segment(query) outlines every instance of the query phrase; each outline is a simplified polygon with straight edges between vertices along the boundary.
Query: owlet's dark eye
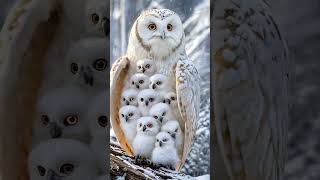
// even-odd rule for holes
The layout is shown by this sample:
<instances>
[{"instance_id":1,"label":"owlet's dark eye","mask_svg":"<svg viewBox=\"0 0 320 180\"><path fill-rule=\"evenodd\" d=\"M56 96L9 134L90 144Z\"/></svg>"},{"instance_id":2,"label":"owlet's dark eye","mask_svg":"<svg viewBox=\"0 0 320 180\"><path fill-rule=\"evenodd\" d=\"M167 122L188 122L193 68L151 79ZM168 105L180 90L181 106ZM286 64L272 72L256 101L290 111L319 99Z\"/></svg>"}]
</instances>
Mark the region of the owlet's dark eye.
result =
<instances>
[{"instance_id":1,"label":"owlet's dark eye","mask_svg":"<svg viewBox=\"0 0 320 180\"><path fill-rule=\"evenodd\" d=\"M59 170L60 172L61 173L65 175L69 175L73 173L74 169L74 165L69 163L66 163L62 165L61 166Z\"/></svg>"},{"instance_id":2,"label":"owlet's dark eye","mask_svg":"<svg viewBox=\"0 0 320 180\"><path fill-rule=\"evenodd\" d=\"M74 115L69 115L67 116L66 116L63 122L65 126L72 126L77 124L78 122L78 117Z\"/></svg>"},{"instance_id":3,"label":"owlet's dark eye","mask_svg":"<svg viewBox=\"0 0 320 180\"><path fill-rule=\"evenodd\" d=\"M158 116L152 116L156 119L158 119Z\"/></svg>"},{"instance_id":4,"label":"owlet's dark eye","mask_svg":"<svg viewBox=\"0 0 320 180\"><path fill-rule=\"evenodd\" d=\"M105 59L101 58L99 59L97 59L94 63L93 65L96 70L98 71L102 71L106 69L107 65L107 61Z\"/></svg>"},{"instance_id":5,"label":"owlet's dark eye","mask_svg":"<svg viewBox=\"0 0 320 180\"><path fill-rule=\"evenodd\" d=\"M77 73L79 69L77 64L75 63L71 63L70 68L70 69L72 73L72 74L76 74Z\"/></svg>"},{"instance_id":6,"label":"owlet's dark eye","mask_svg":"<svg viewBox=\"0 0 320 180\"><path fill-rule=\"evenodd\" d=\"M163 83L159 81L155 83L158 85L161 85Z\"/></svg>"},{"instance_id":7,"label":"owlet's dark eye","mask_svg":"<svg viewBox=\"0 0 320 180\"><path fill-rule=\"evenodd\" d=\"M144 80L139 80L139 83L142 84L144 83Z\"/></svg>"},{"instance_id":8,"label":"owlet's dark eye","mask_svg":"<svg viewBox=\"0 0 320 180\"><path fill-rule=\"evenodd\" d=\"M132 117L133 115L133 113L129 113L129 117Z\"/></svg>"},{"instance_id":9,"label":"owlet's dark eye","mask_svg":"<svg viewBox=\"0 0 320 180\"><path fill-rule=\"evenodd\" d=\"M161 140L164 142L169 141L166 139Z\"/></svg>"},{"instance_id":10,"label":"owlet's dark eye","mask_svg":"<svg viewBox=\"0 0 320 180\"><path fill-rule=\"evenodd\" d=\"M145 67L148 69L151 67L150 63L149 65L148 63Z\"/></svg>"},{"instance_id":11,"label":"owlet's dark eye","mask_svg":"<svg viewBox=\"0 0 320 180\"><path fill-rule=\"evenodd\" d=\"M164 112L163 111L162 116L165 116L166 114L166 112Z\"/></svg>"},{"instance_id":12,"label":"owlet's dark eye","mask_svg":"<svg viewBox=\"0 0 320 180\"><path fill-rule=\"evenodd\" d=\"M132 83L133 86L135 84L133 80Z\"/></svg>"},{"instance_id":13,"label":"owlet's dark eye","mask_svg":"<svg viewBox=\"0 0 320 180\"><path fill-rule=\"evenodd\" d=\"M97 24L99 22L100 18L98 14L95 13L91 15L91 20L93 24Z\"/></svg>"},{"instance_id":14,"label":"owlet's dark eye","mask_svg":"<svg viewBox=\"0 0 320 180\"><path fill-rule=\"evenodd\" d=\"M138 65L138 69L141 69L143 67L139 66Z\"/></svg>"},{"instance_id":15,"label":"owlet's dark eye","mask_svg":"<svg viewBox=\"0 0 320 180\"><path fill-rule=\"evenodd\" d=\"M123 114L120 115L123 117L125 117L125 115Z\"/></svg>"},{"instance_id":16,"label":"owlet's dark eye","mask_svg":"<svg viewBox=\"0 0 320 180\"><path fill-rule=\"evenodd\" d=\"M140 99L142 103L144 100L143 98Z\"/></svg>"},{"instance_id":17,"label":"owlet's dark eye","mask_svg":"<svg viewBox=\"0 0 320 180\"><path fill-rule=\"evenodd\" d=\"M45 168L41 166L37 166L37 169L40 176L45 176L46 172L46 169Z\"/></svg>"},{"instance_id":18,"label":"owlet's dark eye","mask_svg":"<svg viewBox=\"0 0 320 180\"><path fill-rule=\"evenodd\" d=\"M157 28L156 24L152 23L148 25L148 29L152 31L155 31Z\"/></svg>"},{"instance_id":19,"label":"owlet's dark eye","mask_svg":"<svg viewBox=\"0 0 320 180\"><path fill-rule=\"evenodd\" d=\"M98 122L101 127L106 127L108 123L108 119L107 116L101 116L98 118Z\"/></svg>"},{"instance_id":20,"label":"owlet's dark eye","mask_svg":"<svg viewBox=\"0 0 320 180\"><path fill-rule=\"evenodd\" d=\"M142 127L142 124L140 122L139 126Z\"/></svg>"},{"instance_id":21,"label":"owlet's dark eye","mask_svg":"<svg viewBox=\"0 0 320 180\"><path fill-rule=\"evenodd\" d=\"M154 126L152 124L148 124L147 126L148 128L152 128Z\"/></svg>"},{"instance_id":22,"label":"owlet's dark eye","mask_svg":"<svg viewBox=\"0 0 320 180\"><path fill-rule=\"evenodd\" d=\"M168 24L167 26L167 30L170 31L174 30L173 29L173 28L172 24Z\"/></svg>"},{"instance_id":23,"label":"owlet's dark eye","mask_svg":"<svg viewBox=\"0 0 320 180\"><path fill-rule=\"evenodd\" d=\"M47 125L49 122L49 117L46 115L42 115L41 118L42 123L45 125Z\"/></svg>"},{"instance_id":24,"label":"owlet's dark eye","mask_svg":"<svg viewBox=\"0 0 320 180\"><path fill-rule=\"evenodd\" d=\"M121 100L126 101L126 99L124 98Z\"/></svg>"},{"instance_id":25,"label":"owlet's dark eye","mask_svg":"<svg viewBox=\"0 0 320 180\"><path fill-rule=\"evenodd\" d=\"M177 99L175 97L171 97L172 102L173 101Z\"/></svg>"},{"instance_id":26,"label":"owlet's dark eye","mask_svg":"<svg viewBox=\"0 0 320 180\"><path fill-rule=\"evenodd\" d=\"M149 101L152 102L154 101L154 98L149 98Z\"/></svg>"}]
</instances>

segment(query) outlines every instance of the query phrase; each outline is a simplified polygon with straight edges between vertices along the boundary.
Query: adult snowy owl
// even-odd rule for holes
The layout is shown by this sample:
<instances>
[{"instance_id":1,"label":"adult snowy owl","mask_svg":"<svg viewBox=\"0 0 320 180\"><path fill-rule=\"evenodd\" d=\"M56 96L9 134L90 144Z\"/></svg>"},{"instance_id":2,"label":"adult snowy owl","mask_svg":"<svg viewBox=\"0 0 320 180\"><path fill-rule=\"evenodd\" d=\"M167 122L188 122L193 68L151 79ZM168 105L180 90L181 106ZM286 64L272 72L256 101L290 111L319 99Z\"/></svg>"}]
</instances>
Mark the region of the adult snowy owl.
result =
<instances>
[{"instance_id":1,"label":"adult snowy owl","mask_svg":"<svg viewBox=\"0 0 320 180\"><path fill-rule=\"evenodd\" d=\"M213 4L214 9L212 21L213 27L213 37L211 43L213 47L213 57L214 65L213 74L214 130L214 173L214 179L232 179L251 180L282 179L286 155L288 110L289 106L288 97L289 62L287 48L279 29L270 11L270 4L265 0L216 0Z\"/></svg>"},{"instance_id":2,"label":"adult snowy owl","mask_svg":"<svg viewBox=\"0 0 320 180\"><path fill-rule=\"evenodd\" d=\"M182 155L181 163L177 169L181 169L191 149L195 135L196 126L198 118L199 109L200 91L199 83L200 81L198 73L194 65L188 58L185 51L185 37L182 23L179 16L171 10L165 9L153 9L142 12L133 25L130 33L128 47L126 55L118 59L113 65L111 72L111 104L114 104L111 108L111 122L115 132L122 147L130 154L134 154L132 147L128 142L124 135L123 131L120 126L120 121L118 116L118 112L121 104L121 93L129 78L135 73L137 61L144 59L152 59L156 66L156 73L168 76L168 81L174 85L178 100L178 104L181 117L181 124L186 125L182 128L185 133L184 142L184 151Z\"/></svg>"}]
</instances>

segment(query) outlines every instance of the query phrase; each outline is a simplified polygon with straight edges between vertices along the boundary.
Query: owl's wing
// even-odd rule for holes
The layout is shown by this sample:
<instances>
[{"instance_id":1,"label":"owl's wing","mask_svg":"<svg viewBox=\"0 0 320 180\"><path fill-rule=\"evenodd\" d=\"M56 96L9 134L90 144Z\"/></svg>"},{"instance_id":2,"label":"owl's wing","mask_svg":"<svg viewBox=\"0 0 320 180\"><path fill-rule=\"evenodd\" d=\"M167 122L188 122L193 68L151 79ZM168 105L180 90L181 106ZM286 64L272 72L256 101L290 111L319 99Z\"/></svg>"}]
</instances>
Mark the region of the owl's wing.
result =
<instances>
[{"instance_id":1,"label":"owl's wing","mask_svg":"<svg viewBox=\"0 0 320 180\"><path fill-rule=\"evenodd\" d=\"M181 127L184 131L184 148L182 155L181 162L178 168L180 170L186 160L188 155L191 150L194 141L197 125L199 115L200 103L200 78L198 74L197 70L191 61L186 57L188 56L184 56L177 62L176 69L176 89L177 93L178 105L181 116L183 126Z\"/></svg>"},{"instance_id":2,"label":"owl's wing","mask_svg":"<svg viewBox=\"0 0 320 180\"><path fill-rule=\"evenodd\" d=\"M130 155L134 155L134 152L131 145L129 144L125 135L120 125L119 112L120 107L121 109L121 94L125 85L125 80L130 66L129 62L130 63L128 58L124 56L116 60L113 65L111 69L110 76L110 108L111 124L113 129L122 148Z\"/></svg>"},{"instance_id":3,"label":"owl's wing","mask_svg":"<svg viewBox=\"0 0 320 180\"><path fill-rule=\"evenodd\" d=\"M215 3L215 8L213 12L213 43L214 62L213 77L214 81L213 88L214 116L214 123L216 134L214 141L219 148L223 161L221 164L217 163L214 165L218 169L225 169L229 177L213 177L217 179L280 179L284 169L284 165L286 156L287 136L288 106L288 91L289 61L287 49L282 36L270 12L267 4L262 1L254 0L242 1L242 4L233 3L228 0L217 0ZM236 0L230 0L234 2L241 2Z\"/></svg>"},{"instance_id":4,"label":"owl's wing","mask_svg":"<svg viewBox=\"0 0 320 180\"><path fill-rule=\"evenodd\" d=\"M60 21L59 14L60 10L56 5L54 0L18 0L9 13L2 28L0 38L0 132L0 140L1 144L0 159L0 172L3 179L27 179L27 155L31 145L32 125L33 115L37 93L41 83L43 59L47 49L55 35L56 30Z\"/></svg>"}]
</instances>

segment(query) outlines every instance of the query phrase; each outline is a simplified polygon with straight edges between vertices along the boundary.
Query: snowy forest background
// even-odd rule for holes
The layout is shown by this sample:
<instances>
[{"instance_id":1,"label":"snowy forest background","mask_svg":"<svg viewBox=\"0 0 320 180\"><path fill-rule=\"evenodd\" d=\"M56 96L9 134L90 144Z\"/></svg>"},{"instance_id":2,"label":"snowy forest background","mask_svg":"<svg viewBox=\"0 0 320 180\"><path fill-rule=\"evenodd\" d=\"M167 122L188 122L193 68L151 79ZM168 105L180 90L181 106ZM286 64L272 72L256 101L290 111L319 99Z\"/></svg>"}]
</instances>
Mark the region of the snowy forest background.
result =
<instances>
[{"instance_id":1,"label":"snowy forest background","mask_svg":"<svg viewBox=\"0 0 320 180\"><path fill-rule=\"evenodd\" d=\"M314 0L302 1L300 0L270 0L273 13L279 24L288 42L292 59L295 63L293 71L294 76L292 94L294 106L291 112L291 119L289 123L289 154L286 169L286 180L316 180L320 179L320 111L320 69L319 71L320 63L319 59L320 55L320 0ZM185 23L188 14L192 14L193 10L200 6L204 2L197 0L180 0L174 1L164 0L157 3L175 11L181 16ZM210 170L202 167L208 167L208 159L201 160L192 168L185 168L185 170L191 173L206 173ZM0 0L0 26L2 26L5 17L14 0ZM132 6L126 6L128 12L131 8L136 14L139 9L146 7L152 1L132 0L127 0ZM120 56L124 49L115 50L113 49L111 54L112 60ZM209 102L209 89L203 91L202 97ZM204 128L203 133L200 133L205 141L209 134L208 130ZM202 111L202 118L209 114L209 111ZM195 29L200 26L190 25L189 29ZM202 69L200 64L200 72L205 72L204 69L208 70L207 66ZM207 41L207 45L199 46L206 49L210 46ZM203 154L210 154L208 148ZM124 2L124 0L117 0L117 3ZM203 22L201 21L193 21L197 24ZM207 164L197 164L201 161ZM121 48L120 38L118 47ZM210 125L202 125L207 128ZM203 79L203 84L207 81ZM209 143L201 144L203 146ZM130 24L126 26L129 28ZM199 150L201 148L194 148Z\"/></svg>"}]
</instances>

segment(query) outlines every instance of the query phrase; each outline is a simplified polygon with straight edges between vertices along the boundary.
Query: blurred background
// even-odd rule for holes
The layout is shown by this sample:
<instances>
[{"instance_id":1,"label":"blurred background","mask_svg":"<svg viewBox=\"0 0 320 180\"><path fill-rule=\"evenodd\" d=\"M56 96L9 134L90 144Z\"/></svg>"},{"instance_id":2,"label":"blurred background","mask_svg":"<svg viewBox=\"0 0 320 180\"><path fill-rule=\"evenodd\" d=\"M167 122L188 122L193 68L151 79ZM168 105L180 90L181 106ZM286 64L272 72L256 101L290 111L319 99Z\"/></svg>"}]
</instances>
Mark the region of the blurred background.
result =
<instances>
[{"instance_id":1,"label":"blurred background","mask_svg":"<svg viewBox=\"0 0 320 180\"><path fill-rule=\"evenodd\" d=\"M128 0L111 0L111 21L111 36L110 34L111 40L110 44L111 50L111 62L115 61L116 59L125 54L128 42L129 33L134 22L139 15L143 10L155 8L166 8L174 11L179 15L183 22L186 35L186 50L189 57L196 65L201 78L201 107L200 118L198 121L198 126L195 143L183 169L183 172L192 176L197 176L209 174L210 154L210 82L210 4L209 0Z\"/></svg>"},{"instance_id":2,"label":"blurred background","mask_svg":"<svg viewBox=\"0 0 320 180\"><path fill-rule=\"evenodd\" d=\"M320 180L320 77L320 6L320 0L314 0L303 1L299 0L270 0L273 13L279 24L288 43L291 53L291 57L295 64L293 70L294 79L293 80L292 94L294 107L291 112L291 119L289 123L289 142L288 146L289 150L285 180ZM196 0L161 1L139 0L112 0L111 5L112 21L111 25L112 35L111 43L113 48L111 52L112 61L116 59L125 51L127 39L127 32L129 31L133 21L142 9L155 6L161 6L166 7L175 11L181 16L184 22L190 18L193 19L195 13L200 15L203 11L208 14L207 10L209 2ZM198 133L198 137L193 152L203 152L201 156L207 159L190 158L184 170L192 174L203 174L209 172L208 165L209 147L208 143L199 144L202 140L206 142L209 137L209 124L208 120L209 112L208 106L209 100L209 89L205 89L202 96L203 98L201 118L199 124L201 127ZM200 50L193 51L193 55L192 59L201 67L200 58L193 58L203 55L203 59L208 59L209 54L207 50L209 46L208 36L204 35L205 39L203 45L197 46ZM0 0L0 25L1 27L9 7L15 0ZM190 20L191 25L186 30L186 34L205 25L203 20L199 21L195 20ZM200 72L206 74L205 70L209 71L204 62ZM206 75L202 75L204 85L209 82ZM204 29L199 35L206 34ZM209 87L208 83L202 87ZM188 48L192 49L190 42ZM192 162L195 166L191 167Z\"/></svg>"}]
</instances>

